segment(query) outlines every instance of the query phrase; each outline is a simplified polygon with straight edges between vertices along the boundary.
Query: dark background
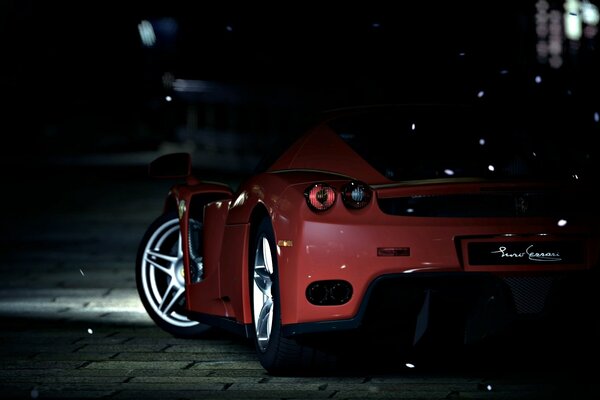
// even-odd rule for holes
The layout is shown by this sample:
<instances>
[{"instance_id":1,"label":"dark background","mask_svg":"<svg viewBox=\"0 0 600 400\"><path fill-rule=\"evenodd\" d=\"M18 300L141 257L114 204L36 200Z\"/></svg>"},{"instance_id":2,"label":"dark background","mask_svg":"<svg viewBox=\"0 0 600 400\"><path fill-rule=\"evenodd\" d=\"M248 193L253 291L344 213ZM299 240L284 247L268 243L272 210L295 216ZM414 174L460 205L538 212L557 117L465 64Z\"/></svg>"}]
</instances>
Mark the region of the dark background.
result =
<instances>
[{"instance_id":1,"label":"dark background","mask_svg":"<svg viewBox=\"0 0 600 400\"><path fill-rule=\"evenodd\" d=\"M161 212L171 181L150 181L145 168L154 157L172 151L190 151L200 177L235 184L241 175L248 173L277 137L291 135L326 109L364 104L432 102L475 103L501 109L514 108L549 119L559 116L566 121L546 139L554 141L557 130L574 142L579 126L586 126L591 136L600 133L599 66L597 26L583 26L585 34L575 41L558 32L560 66L537 54L547 44L537 36L536 25L545 18L542 30L549 31L548 14L564 18L563 0L546 3L547 13L536 20L536 1L391 1L327 2L89 1L0 0L0 167L3 189L0 204L4 212L0 226L0 385L4 398L198 398L247 397L245 391L268 398L311 398L359 396L374 398L406 397L457 398L598 398L598 381L587 360L597 359L598 350L577 352L570 341L535 349L499 347L472 357L443 357L429 369L424 360L388 357L398 374L379 375L366 363L364 375L292 380L268 377L258 363L251 344L222 334L191 342L171 337L153 324L139 301L134 276L137 248L147 227ZM144 20L153 27L156 39L152 46L143 45L137 26ZM407 372L406 361L418 366ZM358 347L372 352L372 345Z\"/></svg>"},{"instance_id":2,"label":"dark background","mask_svg":"<svg viewBox=\"0 0 600 400\"><path fill-rule=\"evenodd\" d=\"M206 168L248 171L275 137L295 132L323 110L364 104L429 102L476 103L544 108L547 104L570 104L590 121L598 115L598 27L583 24L583 35L574 41L559 31L561 65L557 66L539 57L539 9L543 6L561 20L567 12L560 1L309 2L239 2L143 1L61 2L2 0L0 11L0 89L3 99L1 129L4 144L0 153L5 163L55 162L70 163L101 162L97 155L121 154L120 162L146 162L157 153L179 150L194 152ZM144 20L154 28L155 43L144 46L137 26ZM153 152L135 158L139 152Z\"/></svg>"}]
</instances>

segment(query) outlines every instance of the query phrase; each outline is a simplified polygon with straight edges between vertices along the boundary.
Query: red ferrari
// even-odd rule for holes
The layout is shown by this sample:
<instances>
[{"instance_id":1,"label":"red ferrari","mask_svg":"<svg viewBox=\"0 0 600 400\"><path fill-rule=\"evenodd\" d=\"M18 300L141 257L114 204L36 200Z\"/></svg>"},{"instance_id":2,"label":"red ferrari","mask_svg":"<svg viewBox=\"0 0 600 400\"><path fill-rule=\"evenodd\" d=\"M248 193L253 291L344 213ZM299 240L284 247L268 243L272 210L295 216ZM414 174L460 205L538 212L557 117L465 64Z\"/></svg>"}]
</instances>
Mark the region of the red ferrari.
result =
<instances>
[{"instance_id":1,"label":"red ferrari","mask_svg":"<svg viewBox=\"0 0 600 400\"><path fill-rule=\"evenodd\" d=\"M169 190L162 214L151 225L140 243L136 266L137 288L146 310L159 327L179 337L195 337L216 326L254 339L261 366L275 375L319 366L323 352L316 342L302 338L372 328L415 346L431 332L473 343L525 321L560 321L564 317L591 319L584 311L596 287L600 247L599 220L590 183L598 176L591 139L560 123L535 124L466 106L363 106L329 113L234 190L226 185L194 178L189 153L166 154L149 164L151 177L182 179ZM551 330L561 324L541 325Z\"/></svg>"}]
</instances>

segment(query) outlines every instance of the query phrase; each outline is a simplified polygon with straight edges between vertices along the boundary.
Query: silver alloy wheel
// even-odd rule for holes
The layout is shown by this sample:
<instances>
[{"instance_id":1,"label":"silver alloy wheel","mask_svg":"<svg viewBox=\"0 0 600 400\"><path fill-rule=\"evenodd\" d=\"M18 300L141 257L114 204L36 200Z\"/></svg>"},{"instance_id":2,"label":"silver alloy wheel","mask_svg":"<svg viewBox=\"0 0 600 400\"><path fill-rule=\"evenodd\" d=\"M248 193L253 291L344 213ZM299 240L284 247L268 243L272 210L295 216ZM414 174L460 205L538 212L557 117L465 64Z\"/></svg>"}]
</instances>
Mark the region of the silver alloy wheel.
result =
<instances>
[{"instance_id":1,"label":"silver alloy wheel","mask_svg":"<svg viewBox=\"0 0 600 400\"><path fill-rule=\"evenodd\" d=\"M182 243L178 219L171 219L159 226L148 240L144 249L141 265L141 280L145 297L157 316L169 324L178 327L192 327L200 323L191 320L177 311L184 298L185 288L185 281L183 261Z\"/></svg>"},{"instance_id":2,"label":"silver alloy wheel","mask_svg":"<svg viewBox=\"0 0 600 400\"><path fill-rule=\"evenodd\" d=\"M263 233L259 238L254 260L253 289L253 310L255 330L257 338L258 347L262 351L266 350L270 340L273 323L273 316L274 312L273 305L272 286L273 262L270 245L267 237Z\"/></svg>"}]
</instances>

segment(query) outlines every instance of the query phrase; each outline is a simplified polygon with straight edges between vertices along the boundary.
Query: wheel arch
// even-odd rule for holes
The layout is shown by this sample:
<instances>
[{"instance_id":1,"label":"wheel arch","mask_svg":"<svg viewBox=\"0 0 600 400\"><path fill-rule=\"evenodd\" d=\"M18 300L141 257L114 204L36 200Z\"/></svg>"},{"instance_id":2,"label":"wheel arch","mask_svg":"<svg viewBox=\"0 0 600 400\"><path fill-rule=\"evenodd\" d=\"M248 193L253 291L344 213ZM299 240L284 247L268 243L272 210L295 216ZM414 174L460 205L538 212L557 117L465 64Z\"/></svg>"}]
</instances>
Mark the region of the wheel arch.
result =
<instances>
[{"instance_id":1,"label":"wheel arch","mask_svg":"<svg viewBox=\"0 0 600 400\"><path fill-rule=\"evenodd\" d=\"M257 202L250 215L248 221L249 225L248 232L248 236L246 244L247 253L244 262L241 263L241 270L242 282L245 282L244 287L242 290L245 298L243 302L244 303L243 310L244 316L240 319L246 323L252 323L251 296L250 288L252 283L253 272L250 271L253 267L254 259L254 243L258 228L261 222L265 218L271 218L266 206L262 202Z\"/></svg>"},{"instance_id":2,"label":"wheel arch","mask_svg":"<svg viewBox=\"0 0 600 400\"><path fill-rule=\"evenodd\" d=\"M266 207L262 202L258 202L254 208L250 216L249 221L250 229L249 242L246 244L251 251L252 242L256 234L256 231L261 221L265 218L272 219ZM249 255L251 258L252 256L250 253Z\"/></svg>"}]
</instances>

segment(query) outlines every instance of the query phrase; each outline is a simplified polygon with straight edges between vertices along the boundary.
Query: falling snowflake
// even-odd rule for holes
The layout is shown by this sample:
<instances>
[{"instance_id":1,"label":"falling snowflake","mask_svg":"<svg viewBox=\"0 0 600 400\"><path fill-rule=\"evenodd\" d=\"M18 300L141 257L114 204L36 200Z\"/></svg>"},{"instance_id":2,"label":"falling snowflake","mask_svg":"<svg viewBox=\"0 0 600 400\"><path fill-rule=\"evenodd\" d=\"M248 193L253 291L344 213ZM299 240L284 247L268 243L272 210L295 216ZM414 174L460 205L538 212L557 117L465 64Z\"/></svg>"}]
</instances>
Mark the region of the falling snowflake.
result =
<instances>
[{"instance_id":1,"label":"falling snowflake","mask_svg":"<svg viewBox=\"0 0 600 400\"><path fill-rule=\"evenodd\" d=\"M560 219L557 223L558 226L562 227L567 225L567 220L563 219Z\"/></svg>"}]
</instances>

